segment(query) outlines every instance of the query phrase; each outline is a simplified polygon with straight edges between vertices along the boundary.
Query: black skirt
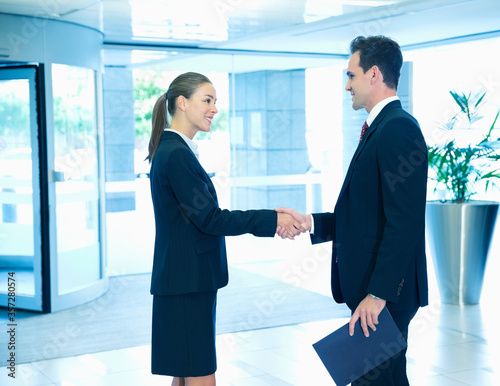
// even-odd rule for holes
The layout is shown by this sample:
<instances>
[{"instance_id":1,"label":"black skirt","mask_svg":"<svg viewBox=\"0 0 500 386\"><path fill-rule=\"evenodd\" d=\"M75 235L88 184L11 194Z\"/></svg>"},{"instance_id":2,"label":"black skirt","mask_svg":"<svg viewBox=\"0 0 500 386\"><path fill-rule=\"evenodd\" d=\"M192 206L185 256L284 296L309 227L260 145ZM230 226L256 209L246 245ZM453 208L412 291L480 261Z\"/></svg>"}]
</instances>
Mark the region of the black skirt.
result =
<instances>
[{"instance_id":1,"label":"black skirt","mask_svg":"<svg viewBox=\"0 0 500 386\"><path fill-rule=\"evenodd\" d=\"M217 367L216 362L215 335L216 297L217 291L194 293L168 296L162 296L154 295L153 300L152 333L152 352L151 365L153 374L164 375L176 377L197 377L209 375L215 373Z\"/></svg>"}]
</instances>

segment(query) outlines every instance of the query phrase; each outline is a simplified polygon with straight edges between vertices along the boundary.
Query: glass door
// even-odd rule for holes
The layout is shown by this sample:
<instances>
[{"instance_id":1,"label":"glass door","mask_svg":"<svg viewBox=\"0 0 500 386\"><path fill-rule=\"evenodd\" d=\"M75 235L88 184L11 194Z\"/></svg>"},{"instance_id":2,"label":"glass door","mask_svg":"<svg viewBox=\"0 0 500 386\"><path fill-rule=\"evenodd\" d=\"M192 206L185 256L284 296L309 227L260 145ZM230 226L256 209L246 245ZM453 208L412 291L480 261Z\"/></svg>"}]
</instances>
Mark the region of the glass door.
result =
<instances>
[{"instance_id":1,"label":"glass door","mask_svg":"<svg viewBox=\"0 0 500 386\"><path fill-rule=\"evenodd\" d=\"M37 66L21 66L4 68L0 67L0 306L42 311L42 256L40 178L36 80Z\"/></svg>"},{"instance_id":2,"label":"glass door","mask_svg":"<svg viewBox=\"0 0 500 386\"><path fill-rule=\"evenodd\" d=\"M49 182L49 201L55 204L51 206L51 218L55 220L51 222L51 311L58 311L86 302L99 296L106 290L107 283L104 273L104 260L102 255L99 185L99 155L96 102L96 82L94 70L60 64L51 64L53 122L47 136L48 155L50 175Z\"/></svg>"}]
</instances>

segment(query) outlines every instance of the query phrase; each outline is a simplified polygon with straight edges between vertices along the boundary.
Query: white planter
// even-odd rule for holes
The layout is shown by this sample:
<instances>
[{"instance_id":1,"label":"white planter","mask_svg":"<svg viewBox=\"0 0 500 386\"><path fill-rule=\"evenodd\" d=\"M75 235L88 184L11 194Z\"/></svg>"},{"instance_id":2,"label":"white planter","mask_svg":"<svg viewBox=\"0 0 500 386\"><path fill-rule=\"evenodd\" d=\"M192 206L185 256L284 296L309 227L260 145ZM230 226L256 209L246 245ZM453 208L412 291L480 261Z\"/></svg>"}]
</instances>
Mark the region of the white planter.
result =
<instances>
[{"instance_id":1,"label":"white planter","mask_svg":"<svg viewBox=\"0 0 500 386\"><path fill-rule=\"evenodd\" d=\"M485 201L471 201L460 204L446 202L428 201L426 211L426 232L442 303L461 305L479 304L483 283L485 268L500 203Z\"/></svg>"}]
</instances>

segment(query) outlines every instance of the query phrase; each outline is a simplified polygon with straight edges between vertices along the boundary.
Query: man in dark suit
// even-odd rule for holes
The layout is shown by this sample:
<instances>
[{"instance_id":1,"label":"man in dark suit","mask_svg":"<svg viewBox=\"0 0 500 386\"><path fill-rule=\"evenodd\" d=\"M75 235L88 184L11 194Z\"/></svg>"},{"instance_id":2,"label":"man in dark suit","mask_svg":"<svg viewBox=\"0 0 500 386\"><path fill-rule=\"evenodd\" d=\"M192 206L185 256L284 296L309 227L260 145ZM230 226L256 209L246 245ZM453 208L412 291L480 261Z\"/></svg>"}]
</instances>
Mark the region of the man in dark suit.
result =
<instances>
[{"instance_id":1,"label":"man in dark suit","mask_svg":"<svg viewBox=\"0 0 500 386\"><path fill-rule=\"evenodd\" d=\"M373 37L358 37L351 42L351 57L348 64L346 89L352 96L352 105L355 110L365 108L369 115L363 126L359 144L351 161L333 213L322 213L306 216L289 209L281 208L277 210L292 214L311 231L312 244L333 241L332 268L332 291L336 302L345 302L352 311L349 329L351 336L358 319L365 335L369 337L369 329L375 330L380 312L386 306L403 335L407 337L409 323L420 307L428 304L428 293L424 232L427 174L427 152L426 145L417 121L403 109L396 93L403 60L399 45L388 37L377 36ZM403 386L407 384L405 351L390 359L363 377L353 382L353 385Z\"/></svg>"}]
</instances>

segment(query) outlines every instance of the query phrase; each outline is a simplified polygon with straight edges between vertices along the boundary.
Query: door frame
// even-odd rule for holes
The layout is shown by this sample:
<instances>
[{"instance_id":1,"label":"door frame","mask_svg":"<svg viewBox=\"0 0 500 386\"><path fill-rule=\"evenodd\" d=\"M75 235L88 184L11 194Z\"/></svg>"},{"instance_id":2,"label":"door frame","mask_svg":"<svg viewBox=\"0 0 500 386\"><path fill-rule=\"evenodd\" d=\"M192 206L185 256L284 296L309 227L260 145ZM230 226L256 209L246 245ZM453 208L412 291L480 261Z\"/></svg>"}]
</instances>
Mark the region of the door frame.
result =
<instances>
[{"instance_id":1,"label":"door frame","mask_svg":"<svg viewBox=\"0 0 500 386\"><path fill-rule=\"evenodd\" d=\"M44 69L42 64L34 63L8 64L0 64L0 72L9 71L8 76L1 79L27 79L29 83L30 117L30 131L32 154L32 171L38 171L37 176L33 173L32 178L34 254L33 259L34 296L27 296L15 292L15 308L46 312L50 309L50 297L46 300L46 296L50 291L49 271L47 273L47 263L49 259L46 248L48 241L45 225L48 221L47 206L48 208L46 176L46 152L43 146L45 128L44 91L43 81L44 77ZM0 293L0 304L7 305L10 297L5 293ZM15 269L13 269L12 281L15 289Z\"/></svg>"}]
</instances>

